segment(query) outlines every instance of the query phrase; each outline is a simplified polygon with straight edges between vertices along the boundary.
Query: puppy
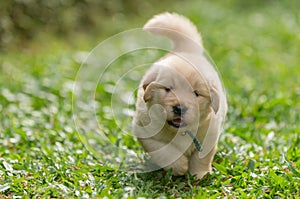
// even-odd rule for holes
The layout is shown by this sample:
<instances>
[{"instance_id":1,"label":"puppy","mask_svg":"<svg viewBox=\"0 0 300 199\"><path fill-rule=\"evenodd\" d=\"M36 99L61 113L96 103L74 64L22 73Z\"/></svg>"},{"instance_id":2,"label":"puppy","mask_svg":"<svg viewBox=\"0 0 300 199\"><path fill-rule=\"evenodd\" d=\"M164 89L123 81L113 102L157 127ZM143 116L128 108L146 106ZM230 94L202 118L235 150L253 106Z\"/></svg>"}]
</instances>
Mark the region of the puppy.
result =
<instances>
[{"instance_id":1,"label":"puppy","mask_svg":"<svg viewBox=\"0 0 300 199\"><path fill-rule=\"evenodd\" d=\"M135 135L138 139L145 151L149 153L152 162L165 170L172 169L173 175L183 175L188 172L200 179L207 173L212 171L211 166L217 147L217 143L222 124L226 115L227 109L226 97L220 80L217 73L214 68L204 55L204 50L201 38L195 26L186 18L180 15L173 13L164 13L153 17L147 22L143 29L152 33L168 37L173 43L173 50L165 56L152 65L143 78L139 86L136 107L136 111L133 122L133 130Z\"/></svg>"}]
</instances>

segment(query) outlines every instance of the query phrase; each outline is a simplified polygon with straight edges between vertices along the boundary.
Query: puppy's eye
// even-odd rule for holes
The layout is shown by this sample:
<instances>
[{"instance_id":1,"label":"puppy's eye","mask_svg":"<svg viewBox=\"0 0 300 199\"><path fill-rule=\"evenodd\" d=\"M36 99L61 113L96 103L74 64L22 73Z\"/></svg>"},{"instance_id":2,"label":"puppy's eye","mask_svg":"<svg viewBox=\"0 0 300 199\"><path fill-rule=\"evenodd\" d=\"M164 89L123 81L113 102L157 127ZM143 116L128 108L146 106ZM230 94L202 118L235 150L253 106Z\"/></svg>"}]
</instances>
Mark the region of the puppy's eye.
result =
<instances>
[{"instance_id":1,"label":"puppy's eye","mask_svg":"<svg viewBox=\"0 0 300 199\"><path fill-rule=\"evenodd\" d=\"M165 87L165 91L168 92L170 92L172 90L172 86L167 86L169 87Z\"/></svg>"},{"instance_id":2,"label":"puppy's eye","mask_svg":"<svg viewBox=\"0 0 300 199\"><path fill-rule=\"evenodd\" d=\"M199 91L195 90L193 91L195 96L197 97L201 96L200 95Z\"/></svg>"}]
</instances>

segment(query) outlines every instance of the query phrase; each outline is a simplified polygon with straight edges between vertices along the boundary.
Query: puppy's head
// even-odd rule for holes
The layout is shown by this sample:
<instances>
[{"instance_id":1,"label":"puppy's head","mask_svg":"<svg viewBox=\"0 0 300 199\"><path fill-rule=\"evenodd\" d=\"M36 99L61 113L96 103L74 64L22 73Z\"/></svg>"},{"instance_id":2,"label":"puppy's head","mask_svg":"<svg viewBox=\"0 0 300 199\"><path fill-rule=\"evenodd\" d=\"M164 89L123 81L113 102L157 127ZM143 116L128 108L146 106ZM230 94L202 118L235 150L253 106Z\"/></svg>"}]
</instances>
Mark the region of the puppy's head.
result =
<instances>
[{"instance_id":1,"label":"puppy's head","mask_svg":"<svg viewBox=\"0 0 300 199\"><path fill-rule=\"evenodd\" d=\"M150 106L157 104L161 105L165 109L167 116L166 126L174 130L183 129L188 129L198 124L201 114L205 115L212 111L217 112L219 107L219 98L217 90L213 87L209 86L199 71L184 60L174 57L157 63L153 66L153 70L147 74L142 83L144 91L144 101Z\"/></svg>"}]
</instances>

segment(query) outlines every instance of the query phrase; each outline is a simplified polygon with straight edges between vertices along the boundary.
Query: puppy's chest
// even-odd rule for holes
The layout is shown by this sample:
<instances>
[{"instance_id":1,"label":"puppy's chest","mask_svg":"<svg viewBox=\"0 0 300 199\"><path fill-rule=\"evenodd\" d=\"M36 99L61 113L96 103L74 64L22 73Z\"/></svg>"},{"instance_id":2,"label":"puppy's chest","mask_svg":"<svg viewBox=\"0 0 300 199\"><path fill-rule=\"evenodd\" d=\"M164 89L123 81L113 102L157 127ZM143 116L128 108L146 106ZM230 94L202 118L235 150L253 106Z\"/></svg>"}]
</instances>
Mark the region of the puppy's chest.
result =
<instances>
[{"instance_id":1,"label":"puppy's chest","mask_svg":"<svg viewBox=\"0 0 300 199\"><path fill-rule=\"evenodd\" d=\"M155 139L161 142L165 143L165 145L171 144L172 145L177 148L177 150L181 151L185 156L190 156L191 154L195 149L195 147L191 138L187 135L181 132L177 132L177 133L167 131L163 131L154 136Z\"/></svg>"}]
</instances>

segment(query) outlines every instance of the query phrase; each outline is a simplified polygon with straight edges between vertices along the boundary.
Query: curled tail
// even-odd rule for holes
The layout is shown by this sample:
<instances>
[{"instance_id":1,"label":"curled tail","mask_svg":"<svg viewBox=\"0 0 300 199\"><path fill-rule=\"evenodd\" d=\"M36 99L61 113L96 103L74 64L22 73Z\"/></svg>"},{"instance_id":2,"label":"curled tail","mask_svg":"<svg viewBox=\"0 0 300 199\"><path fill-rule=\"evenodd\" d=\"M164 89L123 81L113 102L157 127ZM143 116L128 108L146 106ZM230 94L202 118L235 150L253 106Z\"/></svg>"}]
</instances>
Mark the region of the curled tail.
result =
<instances>
[{"instance_id":1,"label":"curled tail","mask_svg":"<svg viewBox=\"0 0 300 199\"><path fill-rule=\"evenodd\" d=\"M202 40L200 35L197 30L197 29L191 21L184 17L175 13L164 13L155 16L147 22L144 26L144 30L148 31L152 33L165 36L169 38L173 41L174 45L174 51L178 51L180 52L185 51L189 51L197 49L202 51L203 47L202 46Z\"/></svg>"}]
</instances>

